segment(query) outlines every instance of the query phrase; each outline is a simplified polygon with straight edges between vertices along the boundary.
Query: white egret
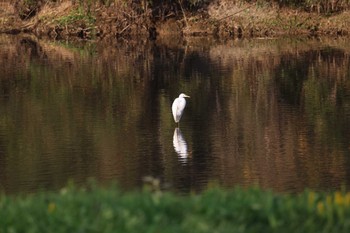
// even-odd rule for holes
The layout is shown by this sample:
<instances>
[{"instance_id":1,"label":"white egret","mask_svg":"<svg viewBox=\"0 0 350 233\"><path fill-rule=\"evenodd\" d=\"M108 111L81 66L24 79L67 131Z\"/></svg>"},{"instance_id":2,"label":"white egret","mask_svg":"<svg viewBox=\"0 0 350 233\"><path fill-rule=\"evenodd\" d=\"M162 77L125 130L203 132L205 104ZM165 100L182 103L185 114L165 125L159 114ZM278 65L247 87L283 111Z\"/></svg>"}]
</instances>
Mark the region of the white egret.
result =
<instances>
[{"instance_id":1,"label":"white egret","mask_svg":"<svg viewBox=\"0 0 350 233\"><path fill-rule=\"evenodd\" d=\"M186 101L185 98L189 98L191 97L185 94L181 93L178 98L175 99L172 105L172 112L174 119L175 122L178 124L182 116L184 109L186 105Z\"/></svg>"}]
</instances>

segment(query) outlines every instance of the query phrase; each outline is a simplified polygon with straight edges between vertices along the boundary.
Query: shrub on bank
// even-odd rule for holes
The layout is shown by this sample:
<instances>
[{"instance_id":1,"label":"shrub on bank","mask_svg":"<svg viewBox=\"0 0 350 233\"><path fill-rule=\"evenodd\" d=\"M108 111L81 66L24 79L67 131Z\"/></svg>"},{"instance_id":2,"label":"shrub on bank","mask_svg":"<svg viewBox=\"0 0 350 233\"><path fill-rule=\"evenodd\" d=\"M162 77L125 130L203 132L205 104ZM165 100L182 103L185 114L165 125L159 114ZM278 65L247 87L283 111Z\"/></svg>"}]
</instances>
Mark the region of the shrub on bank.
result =
<instances>
[{"instance_id":1,"label":"shrub on bank","mask_svg":"<svg viewBox=\"0 0 350 233\"><path fill-rule=\"evenodd\" d=\"M14 196L0 195L0 232L8 233L13 232L141 232L283 232L350 232L350 193L343 192L325 193L317 193L308 190L298 195L284 194L278 194L257 189L243 189L239 188L229 191L218 189L210 189L200 194L180 195L168 192L122 192L116 188L99 188L79 189L70 187L63 189L58 193L46 192L24 196Z\"/></svg>"}]
</instances>

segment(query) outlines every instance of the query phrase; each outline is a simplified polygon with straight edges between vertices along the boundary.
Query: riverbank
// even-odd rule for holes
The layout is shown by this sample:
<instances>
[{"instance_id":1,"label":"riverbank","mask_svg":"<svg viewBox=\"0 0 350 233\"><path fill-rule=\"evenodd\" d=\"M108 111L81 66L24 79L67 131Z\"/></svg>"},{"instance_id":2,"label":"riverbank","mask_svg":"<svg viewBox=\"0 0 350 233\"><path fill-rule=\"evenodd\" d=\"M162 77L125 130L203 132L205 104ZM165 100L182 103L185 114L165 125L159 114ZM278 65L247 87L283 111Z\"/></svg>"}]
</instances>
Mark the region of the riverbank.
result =
<instances>
[{"instance_id":1,"label":"riverbank","mask_svg":"<svg viewBox=\"0 0 350 233\"><path fill-rule=\"evenodd\" d=\"M12 196L0 195L0 224L2 232L143 232L281 232L350 232L350 193L343 192L325 193L317 193L310 191L306 191L300 194L278 194L254 188L248 189L237 188L230 191L217 188L212 188L200 194L194 194L183 196L172 193L148 189L142 192L123 192L114 187L100 188L93 185L87 188L66 187L55 193L46 192L24 196Z\"/></svg>"},{"instance_id":2,"label":"riverbank","mask_svg":"<svg viewBox=\"0 0 350 233\"><path fill-rule=\"evenodd\" d=\"M282 7L272 4L264 4L217 0L211 2L206 6L196 10L183 10L169 11L163 10L155 16L152 9L147 5L134 5L117 1L113 4L108 5L99 3L89 5L67 1L47 2L36 9L34 14L21 17L18 8L9 2L0 2L0 32L9 34L28 33L41 37L47 37L55 39L98 39L116 37L122 38L135 37L155 38L159 36L173 35L196 36L210 35L225 38L256 37L271 37L285 35L309 35L313 36L324 35L348 35L350 31L350 10L345 10L327 14L306 11L298 8Z\"/></svg>"}]
</instances>

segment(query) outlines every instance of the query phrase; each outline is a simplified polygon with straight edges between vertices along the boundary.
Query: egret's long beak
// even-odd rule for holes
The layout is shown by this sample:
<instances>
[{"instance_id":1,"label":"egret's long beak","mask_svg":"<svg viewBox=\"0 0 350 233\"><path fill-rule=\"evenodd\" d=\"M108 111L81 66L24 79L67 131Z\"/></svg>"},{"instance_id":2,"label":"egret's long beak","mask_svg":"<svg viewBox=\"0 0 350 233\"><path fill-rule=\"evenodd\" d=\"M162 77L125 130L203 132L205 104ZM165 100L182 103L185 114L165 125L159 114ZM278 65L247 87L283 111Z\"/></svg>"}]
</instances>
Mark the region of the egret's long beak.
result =
<instances>
[{"instance_id":1,"label":"egret's long beak","mask_svg":"<svg viewBox=\"0 0 350 233\"><path fill-rule=\"evenodd\" d=\"M186 95L185 96L185 97L190 98L190 96Z\"/></svg>"}]
</instances>

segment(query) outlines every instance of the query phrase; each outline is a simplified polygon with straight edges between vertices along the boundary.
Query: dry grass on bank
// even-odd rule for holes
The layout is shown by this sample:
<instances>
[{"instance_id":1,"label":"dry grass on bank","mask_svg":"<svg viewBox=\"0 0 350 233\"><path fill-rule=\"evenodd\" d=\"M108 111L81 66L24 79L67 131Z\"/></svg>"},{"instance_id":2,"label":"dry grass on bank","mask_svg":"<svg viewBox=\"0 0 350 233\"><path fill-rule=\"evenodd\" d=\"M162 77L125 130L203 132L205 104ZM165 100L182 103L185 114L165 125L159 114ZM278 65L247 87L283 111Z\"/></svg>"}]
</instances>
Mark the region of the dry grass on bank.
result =
<instances>
[{"instance_id":1,"label":"dry grass on bank","mask_svg":"<svg viewBox=\"0 0 350 233\"><path fill-rule=\"evenodd\" d=\"M346 11L347 5L339 4L335 7L325 4L321 5L318 1L303 8L282 7L275 3L260 1L249 3L242 1L215 0L210 2L205 11L185 12L186 18L181 18L185 15L170 16L164 19L152 20L150 7L143 4L136 7L127 1L116 0L107 5L97 2L93 4L81 3L74 3L70 0L63 0L58 2L48 1L41 5L40 9L34 17L22 20L17 16L14 7L8 2L0 2L0 32L16 33L23 32L29 32L40 36L47 35L52 38L70 38L74 37L86 39L101 37L112 37L136 35L142 35L149 36L152 30L156 30L158 34L179 34L200 36L213 34L223 37L264 37L284 35L348 35L350 31L350 11ZM331 11L332 8L345 10L341 11ZM328 9L328 14L320 13Z\"/></svg>"}]
</instances>

